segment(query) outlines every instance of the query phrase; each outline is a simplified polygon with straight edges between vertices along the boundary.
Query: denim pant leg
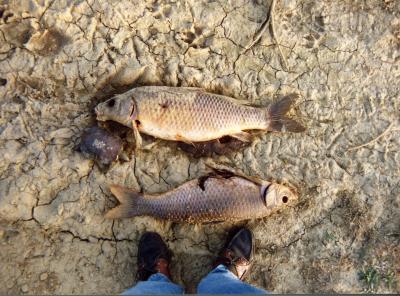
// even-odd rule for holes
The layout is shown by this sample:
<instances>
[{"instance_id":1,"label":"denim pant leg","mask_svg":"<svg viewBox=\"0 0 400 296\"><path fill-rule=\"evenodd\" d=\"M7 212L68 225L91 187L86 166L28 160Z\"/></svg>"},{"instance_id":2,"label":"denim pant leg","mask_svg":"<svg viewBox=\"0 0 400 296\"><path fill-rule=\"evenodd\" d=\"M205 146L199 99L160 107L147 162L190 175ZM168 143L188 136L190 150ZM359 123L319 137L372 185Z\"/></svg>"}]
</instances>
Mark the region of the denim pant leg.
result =
<instances>
[{"instance_id":1,"label":"denim pant leg","mask_svg":"<svg viewBox=\"0 0 400 296\"><path fill-rule=\"evenodd\" d=\"M160 273L157 273L150 276L147 281L140 281L134 286L122 293L122 295L159 294L183 294L184 291L182 287L178 285L171 282L165 275Z\"/></svg>"},{"instance_id":2,"label":"denim pant leg","mask_svg":"<svg viewBox=\"0 0 400 296\"><path fill-rule=\"evenodd\" d=\"M198 286L197 291L200 294L268 294L267 291L250 285L238 279L232 272L228 270L226 266L222 265L218 265L215 269L210 272L207 276L202 279Z\"/></svg>"}]
</instances>

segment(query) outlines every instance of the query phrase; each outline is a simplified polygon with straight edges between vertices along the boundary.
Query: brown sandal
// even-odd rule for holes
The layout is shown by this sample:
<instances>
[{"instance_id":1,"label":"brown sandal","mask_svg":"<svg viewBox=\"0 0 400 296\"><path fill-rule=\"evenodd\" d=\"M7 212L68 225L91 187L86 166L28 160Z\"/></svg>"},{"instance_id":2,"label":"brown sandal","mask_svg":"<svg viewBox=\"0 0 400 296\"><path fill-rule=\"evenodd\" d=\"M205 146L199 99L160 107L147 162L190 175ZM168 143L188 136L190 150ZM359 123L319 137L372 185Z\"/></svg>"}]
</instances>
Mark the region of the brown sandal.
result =
<instances>
[{"instance_id":1,"label":"brown sandal","mask_svg":"<svg viewBox=\"0 0 400 296\"><path fill-rule=\"evenodd\" d=\"M232 239L228 240L220 255L217 259L214 265L214 269L217 265L223 264L241 280L243 280L247 274L250 269L252 262L254 250L254 244L252 232L246 228L242 228L233 234Z\"/></svg>"},{"instance_id":2,"label":"brown sandal","mask_svg":"<svg viewBox=\"0 0 400 296\"><path fill-rule=\"evenodd\" d=\"M137 280L141 281L145 281L153 274L157 273L161 273L165 275L170 278L169 266L171 259L171 253L167 246L162 239L160 235L154 232L147 232L142 235L139 242L137 260L138 263Z\"/></svg>"}]
</instances>

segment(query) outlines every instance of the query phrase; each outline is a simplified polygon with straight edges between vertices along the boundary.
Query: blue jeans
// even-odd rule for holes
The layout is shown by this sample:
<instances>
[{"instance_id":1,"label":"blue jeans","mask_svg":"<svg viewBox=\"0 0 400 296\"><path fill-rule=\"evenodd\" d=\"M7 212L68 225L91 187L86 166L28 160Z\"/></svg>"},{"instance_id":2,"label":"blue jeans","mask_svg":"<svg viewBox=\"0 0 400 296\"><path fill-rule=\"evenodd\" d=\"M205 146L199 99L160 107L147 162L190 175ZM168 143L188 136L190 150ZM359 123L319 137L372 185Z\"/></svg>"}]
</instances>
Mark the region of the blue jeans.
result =
<instances>
[{"instance_id":1,"label":"blue jeans","mask_svg":"<svg viewBox=\"0 0 400 296\"><path fill-rule=\"evenodd\" d=\"M241 281L223 265L219 265L200 281L197 291L200 294L267 294L268 292L262 289L250 285ZM152 275L148 280L139 282L133 287L125 291L122 295L153 294L182 294L185 290L181 287L173 283L165 276L162 274L158 273Z\"/></svg>"},{"instance_id":2,"label":"blue jeans","mask_svg":"<svg viewBox=\"0 0 400 296\"><path fill-rule=\"evenodd\" d=\"M157 273L150 276L147 281L139 281L136 286L132 287L125 291L122 295L133 295L154 294L183 294L184 289L180 286L171 282L165 275L160 273Z\"/></svg>"}]
</instances>

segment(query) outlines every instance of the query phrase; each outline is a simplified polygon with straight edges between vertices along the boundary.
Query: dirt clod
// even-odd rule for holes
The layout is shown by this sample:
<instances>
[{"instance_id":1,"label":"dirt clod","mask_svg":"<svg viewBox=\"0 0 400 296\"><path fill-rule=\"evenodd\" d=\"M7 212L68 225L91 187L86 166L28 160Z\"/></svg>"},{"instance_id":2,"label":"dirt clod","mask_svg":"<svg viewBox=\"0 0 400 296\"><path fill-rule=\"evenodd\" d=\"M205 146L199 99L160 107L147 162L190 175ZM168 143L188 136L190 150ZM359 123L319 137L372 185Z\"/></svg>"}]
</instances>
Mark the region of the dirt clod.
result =
<instances>
[{"instance_id":1,"label":"dirt clod","mask_svg":"<svg viewBox=\"0 0 400 296\"><path fill-rule=\"evenodd\" d=\"M43 281L47 279L48 278L48 274L46 273L42 273L40 276L40 280Z\"/></svg>"},{"instance_id":2,"label":"dirt clod","mask_svg":"<svg viewBox=\"0 0 400 296\"><path fill-rule=\"evenodd\" d=\"M21 287L21 291L24 293L27 293L29 290L28 285L24 285Z\"/></svg>"}]
</instances>

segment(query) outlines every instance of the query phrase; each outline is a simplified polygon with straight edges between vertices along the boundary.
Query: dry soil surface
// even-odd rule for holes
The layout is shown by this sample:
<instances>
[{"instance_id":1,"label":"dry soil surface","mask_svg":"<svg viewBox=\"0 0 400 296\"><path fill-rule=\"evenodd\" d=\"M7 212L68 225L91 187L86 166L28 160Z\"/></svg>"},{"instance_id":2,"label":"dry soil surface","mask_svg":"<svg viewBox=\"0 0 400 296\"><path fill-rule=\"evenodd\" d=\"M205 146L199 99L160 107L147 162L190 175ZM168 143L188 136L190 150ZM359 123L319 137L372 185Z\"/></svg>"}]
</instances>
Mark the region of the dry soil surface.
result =
<instances>
[{"instance_id":1,"label":"dry soil surface","mask_svg":"<svg viewBox=\"0 0 400 296\"><path fill-rule=\"evenodd\" d=\"M115 93L140 85L194 86L246 100L255 105L266 106L279 96L294 92L301 95L294 112L308 128L303 134L270 133L260 136L245 150L212 157L215 162L239 169L247 174L289 183L296 187L301 195L298 205L261 220L242 222L254 231L257 247L254 268L248 282L275 292L359 292L364 291L399 292L400 256L400 139L400 0L340 0L277 0L273 16L276 41L268 28L254 46L247 48L270 15L271 1L201 1L55 0L2 0L0 11L0 293L120 293L135 282L137 242L142 233L151 230L160 232L174 253L172 272L174 280L193 292L198 282L209 270L231 224L192 225L164 223L148 217L114 221L105 220L103 214L116 203L106 184L117 183L152 193L165 191L206 173L205 158L197 159L178 149L174 143L160 142L152 150L139 152L126 162L119 161L105 171L75 150L83 130L96 124L93 107Z\"/></svg>"}]
</instances>

